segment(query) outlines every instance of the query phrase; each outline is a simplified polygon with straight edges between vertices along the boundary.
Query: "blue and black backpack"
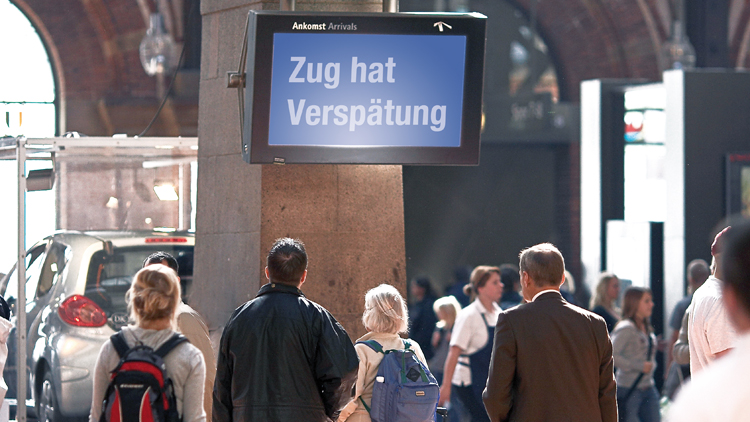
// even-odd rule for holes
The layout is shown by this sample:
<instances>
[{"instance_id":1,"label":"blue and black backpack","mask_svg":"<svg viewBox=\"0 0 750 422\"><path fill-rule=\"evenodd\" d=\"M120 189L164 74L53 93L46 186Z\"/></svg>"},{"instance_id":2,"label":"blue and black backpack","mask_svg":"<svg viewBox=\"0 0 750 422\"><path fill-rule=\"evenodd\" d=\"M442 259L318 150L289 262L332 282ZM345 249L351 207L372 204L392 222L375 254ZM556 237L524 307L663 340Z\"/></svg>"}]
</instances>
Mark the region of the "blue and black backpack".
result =
<instances>
[{"instance_id":1,"label":"blue and black backpack","mask_svg":"<svg viewBox=\"0 0 750 422\"><path fill-rule=\"evenodd\" d=\"M384 356L379 366L373 388L371 406L367 406L360 396L360 400L368 411L373 422L432 422L436 420L436 413L439 396L439 386L435 378L424 364L418 359L410 348L411 344L408 340L404 340L405 349L384 350L378 342L373 340L358 342L364 344Z\"/></svg>"}]
</instances>

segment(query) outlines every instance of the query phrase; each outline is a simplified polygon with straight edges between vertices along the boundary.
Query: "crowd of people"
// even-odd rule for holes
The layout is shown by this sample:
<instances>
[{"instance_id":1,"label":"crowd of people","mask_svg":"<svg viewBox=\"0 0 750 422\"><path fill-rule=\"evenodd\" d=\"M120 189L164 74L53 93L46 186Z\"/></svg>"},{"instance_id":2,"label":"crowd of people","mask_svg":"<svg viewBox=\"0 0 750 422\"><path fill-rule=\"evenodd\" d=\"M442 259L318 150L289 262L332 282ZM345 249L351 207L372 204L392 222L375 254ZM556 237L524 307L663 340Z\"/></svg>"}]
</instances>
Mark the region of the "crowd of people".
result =
<instances>
[{"instance_id":1,"label":"crowd of people","mask_svg":"<svg viewBox=\"0 0 750 422\"><path fill-rule=\"evenodd\" d=\"M216 361L208 342L208 332L199 315L180 300L180 284L172 257L158 254L147 259L127 294L130 312L135 324L122 329L127 346L142 345L157 348L180 331L190 338L163 359L173 383L179 416L185 422L310 421L371 421L372 400L379 367L388 350L409 349L426 372L434 375L439 387L439 406L448 408L447 421L551 421L654 422L662 420L661 394L655 386L656 350L665 346L669 356L664 395L673 400L666 417L672 422L750 420L750 386L745 382L750 366L744 354L750 347L750 222L718 232L711 247L712 263L694 259L687 268L688 296L677 304L669 322L674 332L667 343L659 340L651 323L654 296L648 288L632 286L621 292L621 279L609 272L601 273L588 310L576 304L566 285L575 286L559 249L546 242L520 251L518 264L479 265L469 272L457 269L458 288L451 286L441 298L434 295L435 287L427 277L414 278L409 287L411 305L393 285L381 284L365 293L361 322L368 332L353 344L345 330L325 308L306 298L301 289L307 278L307 254L302 241L286 238L277 240L267 255L266 280L256 297L234 311L223 331ZM99 421L110 375L121 361L112 341L104 343L96 364L90 422Z\"/></svg>"}]
</instances>

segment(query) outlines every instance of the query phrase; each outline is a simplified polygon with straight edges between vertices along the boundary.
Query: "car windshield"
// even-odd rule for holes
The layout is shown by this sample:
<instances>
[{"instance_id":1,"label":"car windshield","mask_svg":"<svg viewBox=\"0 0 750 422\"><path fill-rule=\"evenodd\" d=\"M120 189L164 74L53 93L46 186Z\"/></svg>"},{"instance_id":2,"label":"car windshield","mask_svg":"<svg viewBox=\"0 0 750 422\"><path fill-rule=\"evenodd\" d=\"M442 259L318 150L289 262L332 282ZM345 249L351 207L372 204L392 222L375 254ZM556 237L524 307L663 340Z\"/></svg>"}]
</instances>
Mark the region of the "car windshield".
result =
<instances>
[{"instance_id":1,"label":"car windshield","mask_svg":"<svg viewBox=\"0 0 750 422\"><path fill-rule=\"evenodd\" d=\"M113 314L126 315L127 309L125 294L130 286L133 277L142 267L143 261L151 254L158 251L166 252L175 257L178 263L183 296L186 295L192 281L193 263L193 246L175 246L160 244L156 246L147 246L114 248L113 254L109 255L103 249L93 254L89 267L85 295L98 304L105 312L108 318Z\"/></svg>"}]
</instances>

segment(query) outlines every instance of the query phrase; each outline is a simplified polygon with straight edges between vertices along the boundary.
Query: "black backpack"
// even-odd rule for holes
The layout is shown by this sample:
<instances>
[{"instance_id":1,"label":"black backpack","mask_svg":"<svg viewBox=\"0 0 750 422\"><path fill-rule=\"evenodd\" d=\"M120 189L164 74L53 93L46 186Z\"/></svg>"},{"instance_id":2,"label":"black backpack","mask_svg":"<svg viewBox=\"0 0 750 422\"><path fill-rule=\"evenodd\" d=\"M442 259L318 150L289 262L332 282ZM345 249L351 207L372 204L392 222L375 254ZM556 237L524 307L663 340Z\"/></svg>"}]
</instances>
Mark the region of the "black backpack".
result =
<instances>
[{"instance_id":1,"label":"black backpack","mask_svg":"<svg viewBox=\"0 0 750 422\"><path fill-rule=\"evenodd\" d=\"M175 334L155 351L151 348L142 344L129 348L122 333L122 331L110 337L112 343L121 359L117 367L112 371L111 379L104 397L100 422L180 422L172 382L167 373L163 358L178 345L189 340L180 334Z\"/></svg>"}]
</instances>

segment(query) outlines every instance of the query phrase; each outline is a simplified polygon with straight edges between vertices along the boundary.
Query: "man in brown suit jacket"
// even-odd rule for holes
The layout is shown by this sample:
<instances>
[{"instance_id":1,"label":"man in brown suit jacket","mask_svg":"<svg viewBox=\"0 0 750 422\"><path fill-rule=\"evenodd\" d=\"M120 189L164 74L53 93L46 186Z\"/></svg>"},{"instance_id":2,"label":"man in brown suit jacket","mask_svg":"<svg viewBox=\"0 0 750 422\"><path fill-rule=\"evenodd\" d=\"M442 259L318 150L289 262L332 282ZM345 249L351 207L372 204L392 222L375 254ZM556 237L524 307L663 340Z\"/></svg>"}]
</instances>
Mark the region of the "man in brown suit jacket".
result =
<instances>
[{"instance_id":1,"label":"man in brown suit jacket","mask_svg":"<svg viewBox=\"0 0 750 422\"><path fill-rule=\"evenodd\" d=\"M558 249L547 242L524 250L520 254L520 272L523 296L527 303L500 313L496 326L494 344L487 385L483 395L484 404L491 421L617 422L616 387L613 370L612 346L604 320L596 315L566 302L559 293L559 286L564 282L564 260Z\"/></svg>"}]
</instances>

